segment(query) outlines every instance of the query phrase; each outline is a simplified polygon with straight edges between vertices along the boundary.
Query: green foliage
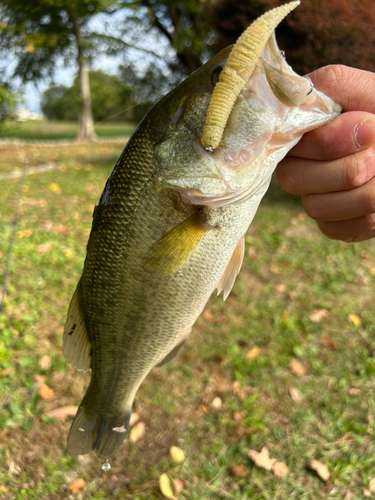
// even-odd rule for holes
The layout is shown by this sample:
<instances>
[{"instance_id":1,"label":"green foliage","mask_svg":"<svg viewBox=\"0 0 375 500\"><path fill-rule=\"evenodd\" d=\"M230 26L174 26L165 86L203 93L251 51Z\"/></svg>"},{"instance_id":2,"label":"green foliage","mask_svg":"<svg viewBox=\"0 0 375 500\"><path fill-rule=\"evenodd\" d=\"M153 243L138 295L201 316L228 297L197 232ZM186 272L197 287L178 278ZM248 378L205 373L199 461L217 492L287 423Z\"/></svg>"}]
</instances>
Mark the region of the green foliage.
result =
<instances>
[{"instance_id":1,"label":"green foliage","mask_svg":"<svg viewBox=\"0 0 375 500\"><path fill-rule=\"evenodd\" d=\"M0 85L0 120L3 120L8 117L11 117L16 108L17 100L16 96L8 87L4 85Z\"/></svg>"},{"instance_id":2,"label":"green foliage","mask_svg":"<svg viewBox=\"0 0 375 500\"><path fill-rule=\"evenodd\" d=\"M130 88L125 84L121 83L117 77L113 75L107 75L103 71L99 70L90 72L90 78L91 94L93 115L95 121L101 121L124 110L128 105L130 108ZM49 87L44 93L42 99L42 112L50 119L73 121L78 118L81 103L80 99L78 78L76 78L72 86L68 87L58 85ZM117 118L123 120L129 118L129 114L122 113Z\"/></svg>"},{"instance_id":3,"label":"green foliage","mask_svg":"<svg viewBox=\"0 0 375 500\"><path fill-rule=\"evenodd\" d=\"M31 2L27 0L3 0L0 8L2 23L0 27L0 49L13 51L17 61L14 74L21 77L23 81L37 81L46 75L52 75L57 58L61 56L68 59L74 55L77 43L74 30L74 20L77 20L79 27L84 27L88 20L100 12L112 12L117 6L117 0L92 0L85 2L78 0L35 0ZM88 41L84 38L81 43L87 45Z\"/></svg>"}]
</instances>

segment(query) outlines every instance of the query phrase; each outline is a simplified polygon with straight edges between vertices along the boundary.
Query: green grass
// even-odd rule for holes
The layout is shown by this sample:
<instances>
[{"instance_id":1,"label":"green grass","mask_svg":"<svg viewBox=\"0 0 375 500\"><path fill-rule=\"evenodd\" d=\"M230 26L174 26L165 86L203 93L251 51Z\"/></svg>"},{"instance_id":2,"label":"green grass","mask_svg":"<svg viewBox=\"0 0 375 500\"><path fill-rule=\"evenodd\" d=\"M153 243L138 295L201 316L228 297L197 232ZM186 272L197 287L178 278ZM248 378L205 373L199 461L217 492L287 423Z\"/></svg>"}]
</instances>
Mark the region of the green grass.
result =
<instances>
[{"instance_id":1,"label":"green grass","mask_svg":"<svg viewBox=\"0 0 375 500\"><path fill-rule=\"evenodd\" d=\"M225 303L215 296L211 298L204 314L199 318L187 345L175 361L151 373L138 393L135 410L146 425L145 437L134 445L125 440L108 473L100 471L103 460L95 456L70 457L65 453L66 439L72 419L52 420L44 416L47 410L79 403L88 381L88 374L77 373L67 365L62 354L62 330L69 301L82 268L92 211L113 165L74 164L63 170L26 177L11 265L4 313L0 325L0 499L57 499L69 497L67 486L78 476L88 482L75 498L153 500L162 499L158 486L159 475L164 472L185 482L179 498L187 500L242 499L360 499L375 474L374 405L375 371L375 327L373 301L375 278L374 241L351 245L327 240L319 234L313 222L303 216L299 200L271 187L247 235L244 265L231 294ZM17 181L1 181L2 198L0 250L3 273L18 190ZM271 456L287 464L291 472L284 480L254 466L248 457L248 449L259 450L267 445ZM329 466L331 477L326 484L306 466L313 457ZM187 457L184 465L174 466L167 455L171 444L182 447ZM39 397L37 384L41 377L54 391L54 398L48 401ZM306 375L298 376L289 369L290 359L297 359L306 369ZM316 309L326 309L329 315L317 324L309 317ZM245 354L255 345L261 350L259 356L249 362ZM299 389L304 399L297 404L290 396L291 388ZM349 314L357 314L362 323L355 328L348 319ZM245 467L245 475L239 478L232 471L237 464ZM215 397L221 397L223 407L214 410L210 404ZM39 361L47 353L52 365L42 369ZM60 187L60 195L50 189L53 183Z\"/></svg>"},{"instance_id":2,"label":"green grass","mask_svg":"<svg viewBox=\"0 0 375 500\"><path fill-rule=\"evenodd\" d=\"M43 120L37 121L30 120L25 122L17 121L8 121L1 124L0 131L0 139L11 138L16 138L26 140L48 140L75 139L77 135L77 122L67 122ZM95 131L98 137L107 137L130 136L135 127L133 124L129 123L106 122L101 124L95 125Z\"/></svg>"}]
</instances>

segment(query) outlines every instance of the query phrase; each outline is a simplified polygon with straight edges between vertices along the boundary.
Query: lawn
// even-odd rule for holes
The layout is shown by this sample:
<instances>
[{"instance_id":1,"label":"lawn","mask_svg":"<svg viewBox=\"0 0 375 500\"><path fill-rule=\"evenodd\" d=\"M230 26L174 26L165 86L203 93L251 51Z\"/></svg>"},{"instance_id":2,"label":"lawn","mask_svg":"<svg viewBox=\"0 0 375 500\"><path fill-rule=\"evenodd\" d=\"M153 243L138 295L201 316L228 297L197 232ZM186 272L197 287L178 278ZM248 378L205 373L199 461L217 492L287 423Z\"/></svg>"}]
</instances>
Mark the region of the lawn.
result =
<instances>
[{"instance_id":1,"label":"lawn","mask_svg":"<svg viewBox=\"0 0 375 500\"><path fill-rule=\"evenodd\" d=\"M75 139L77 132L77 122L68 122L44 120L37 121L33 120L23 121L16 121L12 120L1 124L0 131L0 139L11 138L16 138L26 140L50 140ZM110 137L129 136L135 128L134 124L119 122L105 122L95 125L95 131L98 137Z\"/></svg>"},{"instance_id":2,"label":"lawn","mask_svg":"<svg viewBox=\"0 0 375 500\"><path fill-rule=\"evenodd\" d=\"M371 495L375 475L374 406L375 370L375 326L373 304L375 277L374 241L352 245L326 240L302 211L298 198L287 195L273 184L246 236L245 262L232 292L225 303L214 295L196 324L186 347L173 362L152 372L138 392L134 411L146 429L135 443L126 439L111 463L111 471L102 471L103 459L94 455L73 458L66 454L66 438L73 418L62 411L59 418L46 415L52 410L79 405L90 375L76 372L66 362L62 354L62 332L69 301L81 271L94 207L114 162L77 163L72 160L57 170L25 177L4 308L0 326L0 498L6 500L100 499L155 500L163 498L159 489L159 476L167 472L180 490L178 500L360 499ZM0 180L2 194L0 247L2 275L4 272L20 180ZM249 456L249 450L259 451L266 445L271 456L289 467L289 474L282 477L256 466ZM308 465L313 458L328 466L330 478L325 482ZM182 448L187 458L180 466L170 459L169 450L172 445ZM83 479L76 495L69 488L75 479Z\"/></svg>"}]
</instances>

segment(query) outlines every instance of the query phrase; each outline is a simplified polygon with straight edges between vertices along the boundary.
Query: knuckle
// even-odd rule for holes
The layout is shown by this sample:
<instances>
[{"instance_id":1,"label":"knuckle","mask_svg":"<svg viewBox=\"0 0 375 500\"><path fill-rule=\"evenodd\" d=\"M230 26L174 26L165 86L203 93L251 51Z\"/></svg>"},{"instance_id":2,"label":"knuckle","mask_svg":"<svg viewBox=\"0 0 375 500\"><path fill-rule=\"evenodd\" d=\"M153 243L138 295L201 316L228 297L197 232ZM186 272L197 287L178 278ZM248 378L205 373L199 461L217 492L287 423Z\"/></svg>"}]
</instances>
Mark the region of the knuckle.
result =
<instances>
[{"instance_id":1,"label":"knuckle","mask_svg":"<svg viewBox=\"0 0 375 500\"><path fill-rule=\"evenodd\" d=\"M359 153L351 155L345 158L342 171L343 180L342 181L345 187L348 189L358 188L370 180L375 174L375 148L370 148L372 149L365 150Z\"/></svg>"},{"instance_id":2,"label":"knuckle","mask_svg":"<svg viewBox=\"0 0 375 500\"><path fill-rule=\"evenodd\" d=\"M365 208L366 212L370 214L374 212L375 212L375 185L370 185L366 190L364 194L364 200Z\"/></svg>"},{"instance_id":3,"label":"knuckle","mask_svg":"<svg viewBox=\"0 0 375 500\"><path fill-rule=\"evenodd\" d=\"M319 220L319 209L318 205L316 201L316 195L311 195L307 194L302 196L302 204L304 209L309 217L315 220Z\"/></svg>"},{"instance_id":4,"label":"knuckle","mask_svg":"<svg viewBox=\"0 0 375 500\"><path fill-rule=\"evenodd\" d=\"M318 87L320 82L325 83L323 84L332 88L335 87L344 80L346 79L346 66L342 65L329 65L315 71L314 74Z\"/></svg>"}]
</instances>

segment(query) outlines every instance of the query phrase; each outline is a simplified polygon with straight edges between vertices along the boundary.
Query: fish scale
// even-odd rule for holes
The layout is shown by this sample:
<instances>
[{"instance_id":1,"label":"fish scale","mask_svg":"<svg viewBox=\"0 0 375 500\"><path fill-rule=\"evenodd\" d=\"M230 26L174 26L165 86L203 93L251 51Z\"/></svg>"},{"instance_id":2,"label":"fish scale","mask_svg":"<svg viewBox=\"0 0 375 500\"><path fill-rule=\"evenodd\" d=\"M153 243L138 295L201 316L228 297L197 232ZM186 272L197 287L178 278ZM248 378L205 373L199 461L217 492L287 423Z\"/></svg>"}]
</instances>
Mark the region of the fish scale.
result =
<instances>
[{"instance_id":1,"label":"fish scale","mask_svg":"<svg viewBox=\"0 0 375 500\"><path fill-rule=\"evenodd\" d=\"M226 48L155 105L140 124L126 146L106 184L94 216L82 276L70 304L63 338L65 358L76 368L82 370L92 368L91 381L73 422L68 439L68 453L85 454L93 450L107 458L113 454L125 437L136 392L149 371L173 359L185 344L193 325L216 287L227 298L241 266L244 252L244 236L268 187L275 166L298 141L303 133L330 121L341 111L329 98L311 88L308 82L294 73L279 52L275 39L271 36L249 80L239 94L224 129L221 144L211 153L203 148L201 139L208 107L213 90L213 77L224 66L231 48Z\"/></svg>"}]
</instances>

